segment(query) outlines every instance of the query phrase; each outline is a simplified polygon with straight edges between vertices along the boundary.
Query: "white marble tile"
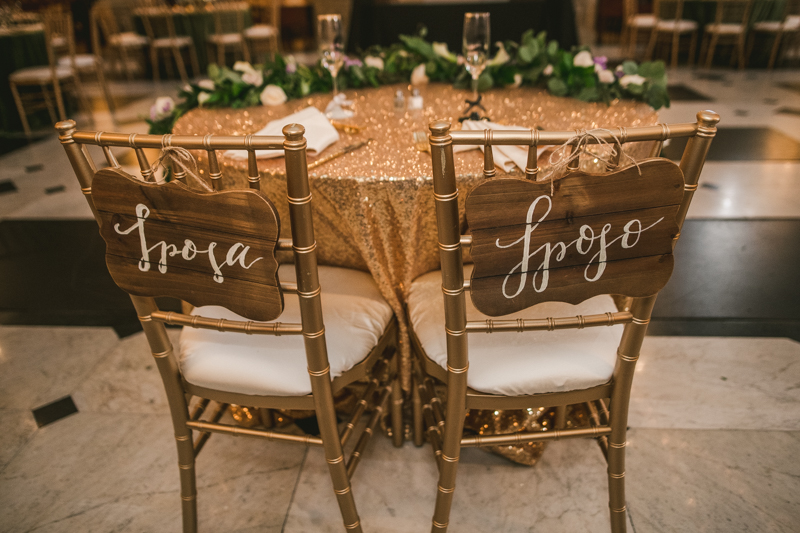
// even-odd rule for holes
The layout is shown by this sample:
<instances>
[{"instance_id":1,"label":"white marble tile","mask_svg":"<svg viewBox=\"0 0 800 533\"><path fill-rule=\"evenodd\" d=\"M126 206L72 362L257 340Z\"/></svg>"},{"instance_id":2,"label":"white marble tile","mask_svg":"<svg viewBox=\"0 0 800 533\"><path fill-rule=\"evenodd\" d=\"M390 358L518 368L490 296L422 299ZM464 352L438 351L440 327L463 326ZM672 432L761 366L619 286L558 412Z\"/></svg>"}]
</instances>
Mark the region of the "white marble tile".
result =
<instances>
[{"instance_id":1,"label":"white marble tile","mask_svg":"<svg viewBox=\"0 0 800 533\"><path fill-rule=\"evenodd\" d=\"M33 409L72 393L98 363L120 340L111 328L20 326L0 326L0 408Z\"/></svg>"},{"instance_id":2,"label":"white marble tile","mask_svg":"<svg viewBox=\"0 0 800 533\"><path fill-rule=\"evenodd\" d=\"M646 337L634 377L628 423L633 428L652 428L787 430L800 430L798 407L800 403L800 343L788 339L695 337Z\"/></svg>"},{"instance_id":3,"label":"white marble tile","mask_svg":"<svg viewBox=\"0 0 800 533\"><path fill-rule=\"evenodd\" d=\"M796 459L800 451L800 434L795 432L721 431L699 431L634 429L629 432L626 476L628 509L636 533L707 532L712 533L755 532L788 533L797 531L800 513L800 463Z\"/></svg>"},{"instance_id":4,"label":"white marble tile","mask_svg":"<svg viewBox=\"0 0 800 533\"><path fill-rule=\"evenodd\" d=\"M31 411L27 410L13 409L0 409L0 450L0 471L15 456L37 429L37 425Z\"/></svg>"},{"instance_id":5,"label":"white marble tile","mask_svg":"<svg viewBox=\"0 0 800 533\"><path fill-rule=\"evenodd\" d=\"M121 339L113 349L92 371L73 394L73 398L80 411L111 413L169 413L169 407L160 375L143 332ZM180 329L168 329L168 333L175 347L177 347Z\"/></svg>"},{"instance_id":6,"label":"white marble tile","mask_svg":"<svg viewBox=\"0 0 800 533\"><path fill-rule=\"evenodd\" d=\"M695 193L688 214L688 218L800 218L800 163L786 162L714 162L705 163L701 179L701 185Z\"/></svg>"},{"instance_id":7,"label":"white marble tile","mask_svg":"<svg viewBox=\"0 0 800 533\"><path fill-rule=\"evenodd\" d=\"M181 517L177 460L170 418L163 415L112 415L79 413L41 429L0 475L0 523L6 531L180 531ZM280 531L305 451L303 447L244 438L213 436L197 461L199 522L203 531Z\"/></svg>"},{"instance_id":8,"label":"white marble tile","mask_svg":"<svg viewBox=\"0 0 800 533\"><path fill-rule=\"evenodd\" d=\"M517 465L478 449L463 449L450 522L453 533L500 531L505 533L534 531L565 532L607 532L609 528L606 468L601 452L593 440L556 442L547 449L541 462L533 468ZM438 475L429 446L417 449L410 442L398 451L383 437L373 442L353 478L353 490L364 531L398 532L429 531L434 505ZM288 533L309 532L340 532L342 524L321 449L311 449L306 460L284 530Z\"/></svg>"}]
</instances>

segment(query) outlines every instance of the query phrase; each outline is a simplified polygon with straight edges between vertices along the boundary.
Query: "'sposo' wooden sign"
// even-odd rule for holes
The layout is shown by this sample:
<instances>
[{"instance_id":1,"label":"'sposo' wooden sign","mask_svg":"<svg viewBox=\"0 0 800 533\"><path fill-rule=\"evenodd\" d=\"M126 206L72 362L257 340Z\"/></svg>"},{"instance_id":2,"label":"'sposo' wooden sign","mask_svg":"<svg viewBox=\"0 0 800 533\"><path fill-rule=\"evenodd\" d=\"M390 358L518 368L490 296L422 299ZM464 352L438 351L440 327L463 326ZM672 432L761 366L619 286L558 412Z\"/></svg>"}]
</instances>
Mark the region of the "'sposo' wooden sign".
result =
<instances>
[{"instance_id":1,"label":"'sposo' wooden sign","mask_svg":"<svg viewBox=\"0 0 800 533\"><path fill-rule=\"evenodd\" d=\"M544 301L562 301L575 304L597 294L621 294L634 297L643 297L655 294L666 284L673 270L672 242L679 231L675 219L683 194L684 178L679 167L666 159L651 159L638 164L642 174L633 166L600 176L576 172L554 182L555 192L551 197L551 183L516 179L496 179L485 182L472 191L466 201L466 215L472 235L472 257L475 264L471 282L471 297L477 309L489 316L499 316L515 312Z\"/></svg>"},{"instance_id":2,"label":"'sposo' wooden sign","mask_svg":"<svg viewBox=\"0 0 800 533\"><path fill-rule=\"evenodd\" d=\"M220 305L251 320L266 321L275 319L283 312L283 301L277 276L278 264L274 256L279 232L279 219L274 207L261 193L253 190L241 190L218 192L197 192L176 181L161 185L140 181L119 169L107 168L96 172L92 186L92 198L100 216L100 233L106 244L106 263L114 281L128 293L139 296L170 296L184 300L196 306Z\"/></svg>"}]
</instances>

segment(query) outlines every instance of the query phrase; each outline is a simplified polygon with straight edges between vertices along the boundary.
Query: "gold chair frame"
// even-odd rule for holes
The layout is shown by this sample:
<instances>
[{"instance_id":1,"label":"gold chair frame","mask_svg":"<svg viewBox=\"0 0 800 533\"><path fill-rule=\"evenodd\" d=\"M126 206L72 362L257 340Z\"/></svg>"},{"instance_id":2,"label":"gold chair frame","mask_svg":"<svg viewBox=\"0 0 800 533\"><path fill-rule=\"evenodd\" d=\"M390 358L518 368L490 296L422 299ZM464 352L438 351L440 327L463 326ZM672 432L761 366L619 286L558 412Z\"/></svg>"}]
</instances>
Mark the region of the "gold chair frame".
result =
<instances>
[{"instance_id":1,"label":"gold chair frame","mask_svg":"<svg viewBox=\"0 0 800 533\"><path fill-rule=\"evenodd\" d=\"M717 0L715 19L713 23L706 25L703 45L701 46L700 61L705 56L705 69L711 68L715 49L721 40L728 41L732 40L735 51L731 56L731 65L738 60L738 68L743 69L746 63L745 50L745 43L754 0ZM741 27L738 33L725 33L718 31L722 24L730 24L734 22ZM737 13L742 18L736 17Z\"/></svg>"},{"instance_id":2,"label":"gold chair frame","mask_svg":"<svg viewBox=\"0 0 800 533\"><path fill-rule=\"evenodd\" d=\"M190 40L185 46L188 50L194 77L200 75L200 70L195 41L189 36L177 36L173 12L165 5L148 0L143 0L136 12L140 16L150 43L150 51L154 82L158 82L160 78L158 55L160 51L171 51L179 73L182 83L186 84L189 80L181 50L184 46L180 46L177 40L182 37ZM172 64L167 56L165 63L168 75L172 77ZM166 31L162 33L160 25L157 32L153 24L162 24ZM166 37L162 34L166 33Z\"/></svg>"},{"instance_id":3,"label":"gold chair frame","mask_svg":"<svg viewBox=\"0 0 800 533\"><path fill-rule=\"evenodd\" d=\"M657 42L662 33L671 38L671 53L670 68L676 68L678 63L678 57L681 39L682 35L689 33L691 38L688 55L688 66L692 66L696 50L698 31L697 27L692 30L681 31L679 27L683 14L684 0L654 0L654 12L657 18L656 23L652 30L645 57L648 61L652 60ZM664 7L674 4L674 15L667 18L662 18L661 14ZM658 28L659 22L673 20L676 27L672 30Z\"/></svg>"},{"instance_id":4,"label":"gold chair frame","mask_svg":"<svg viewBox=\"0 0 800 533\"><path fill-rule=\"evenodd\" d=\"M377 344L363 361L337 378L331 379L321 304L311 200L308 176L304 128L297 124L285 126L283 136L205 136L149 135L77 131L75 121L69 120L56 124L60 139L96 220L101 221L92 196L92 181L97 169L87 149L88 144L100 146L110 167L120 167L111 147L126 147L134 150L144 181L154 181L144 149L170 146L207 152L210 179L214 190L221 190L222 177L216 151L221 150L247 150L249 188L261 190L255 150L285 150L287 189L292 239L279 239L276 250L293 253L298 283L280 283L281 292L296 292L300 302L301 324L222 320L159 310L154 298L130 295L164 384L172 418L178 452L184 532L196 532L197 526L195 459L212 433L242 435L323 447L346 531L362 531L350 483L363 452L391 400L393 445L401 447L404 435L402 421L402 394L397 376L395 351L397 330L396 319L392 318ZM256 396L210 389L190 384L182 377L176 355L165 328L166 324L256 335L303 335L312 393L304 396ZM254 429L218 423L229 403L271 409L315 410L319 422L320 436L299 436L271 430ZM369 380L347 423L338 430L333 396L347 385L365 379ZM358 420L370 408L372 413L365 427L355 430ZM346 463L343 448L351 440L357 440L354 449ZM186 173L176 166L171 169L176 180L186 183ZM207 408L213 400L217 408ZM198 399L190 409L192 397Z\"/></svg>"},{"instance_id":5,"label":"gold chair frame","mask_svg":"<svg viewBox=\"0 0 800 533\"><path fill-rule=\"evenodd\" d=\"M496 176L491 145L528 145L529 151L526 178L535 179L538 174L537 145L563 145L573 139L576 132L516 131L450 131L450 124L444 120L430 123L430 139L445 315L447 350L447 371L429 358L412 330L411 337L417 359L415 367L414 414L415 441L421 444L423 424L432 447L439 472L437 497L431 532L447 531L461 447L511 445L571 438L596 438L607 460L611 527L614 533L626 531L625 480L626 429L631 386L635 367L657 295L643 298L629 298L623 311L598 315L519 320L494 320L467 322L465 292L471 289L469 280L464 281L462 249L471 245L472 236L461 234L453 145L484 145L484 175L488 180ZM505 396L483 393L467 387L468 334L575 329L616 324L625 324L612 377L607 383L587 389L519 396ZM717 113L703 111L698 113L696 123L661 125L637 128L613 128L609 131L595 130L598 138L610 143L657 141L658 145L667 139L689 138L680 163L685 182L683 197L676 215L678 229L683 224L719 120ZM547 432L529 432L488 436L463 437L464 414L467 409L521 409L533 406L557 406L555 429ZM592 427L565 429L565 407L574 404L585 404L590 414ZM445 406L437 396L431 376L446 384ZM576 158L569 167L576 170L579 162Z\"/></svg>"},{"instance_id":6,"label":"gold chair frame","mask_svg":"<svg viewBox=\"0 0 800 533\"><path fill-rule=\"evenodd\" d=\"M219 0L213 4L214 32L207 37L207 45L209 49L209 58L214 56L212 49L216 52L217 64L221 67L226 65L225 60L228 47L232 48L235 52L237 47L241 50L242 60L250 63L250 53L244 38L245 23L244 19L248 8L246 3L235 0ZM238 35L238 41L225 42L222 37L228 35Z\"/></svg>"}]
</instances>

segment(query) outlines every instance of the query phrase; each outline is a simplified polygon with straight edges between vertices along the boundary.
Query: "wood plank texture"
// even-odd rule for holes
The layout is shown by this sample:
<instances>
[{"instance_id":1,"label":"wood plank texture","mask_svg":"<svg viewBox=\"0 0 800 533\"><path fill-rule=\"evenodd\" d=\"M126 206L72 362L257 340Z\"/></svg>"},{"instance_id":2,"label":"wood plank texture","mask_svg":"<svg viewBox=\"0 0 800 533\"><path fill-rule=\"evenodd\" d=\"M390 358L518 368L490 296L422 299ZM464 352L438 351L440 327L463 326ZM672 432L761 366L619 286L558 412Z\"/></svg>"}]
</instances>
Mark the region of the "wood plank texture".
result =
<instances>
[{"instance_id":1,"label":"wood plank texture","mask_svg":"<svg viewBox=\"0 0 800 533\"><path fill-rule=\"evenodd\" d=\"M269 321L279 317L283 309L283 299L277 276L278 263L274 256L281 224L275 208L263 194L254 190L239 190L209 193L195 191L178 182L159 185L138 180L119 169L107 168L96 172L92 187L92 197L100 216L100 233L106 243L106 262L113 279L126 292L140 296L170 296L184 300L195 306L220 305L246 318L257 321Z\"/></svg>"},{"instance_id":2,"label":"wood plank texture","mask_svg":"<svg viewBox=\"0 0 800 533\"><path fill-rule=\"evenodd\" d=\"M652 159L639 164L599 176L574 172L555 182L554 195L550 197L550 183L506 178L487 181L473 190L466 200L466 215L472 234L472 257L475 264L471 282L471 297L477 309L490 316L502 316L545 301L562 301L575 304L598 294L619 294L635 297L649 296L659 291L669 279L673 266L672 247L678 228L675 219L683 194L683 176L678 166L668 160Z\"/></svg>"}]
</instances>

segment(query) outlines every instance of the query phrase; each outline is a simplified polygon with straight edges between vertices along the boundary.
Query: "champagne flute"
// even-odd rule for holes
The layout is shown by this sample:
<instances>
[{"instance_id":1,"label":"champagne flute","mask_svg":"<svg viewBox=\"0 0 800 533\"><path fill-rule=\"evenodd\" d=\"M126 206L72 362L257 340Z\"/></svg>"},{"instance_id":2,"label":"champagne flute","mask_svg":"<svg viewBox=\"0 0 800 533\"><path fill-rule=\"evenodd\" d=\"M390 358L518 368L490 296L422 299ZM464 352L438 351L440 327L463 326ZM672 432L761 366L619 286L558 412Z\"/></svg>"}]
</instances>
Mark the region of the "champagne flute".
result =
<instances>
[{"instance_id":1,"label":"champagne flute","mask_svg":"<svg viewBox=\"0 0 800 533\"><path fill-rule=\"evenodd\" d=\"M333 80L333 96L337 96L337 75L343 64L344 56L344 50L342 34L342 17L338 14L318 15L318 44L322 59L322 66L330 72Z\"/></svg>"},{"instance_id":2,"label":"champagne flute","mask_svg":"<svg viewBox=\"0 0 800 533\"><path fill-rule=\"evenodd\" d=\"M473 99L478 100L478 80L486 65L489 53L490 31L490 13L465 13L464 17L463 36L463 53L467 70L472 78Z\"/></svg>"}]
</instances>

